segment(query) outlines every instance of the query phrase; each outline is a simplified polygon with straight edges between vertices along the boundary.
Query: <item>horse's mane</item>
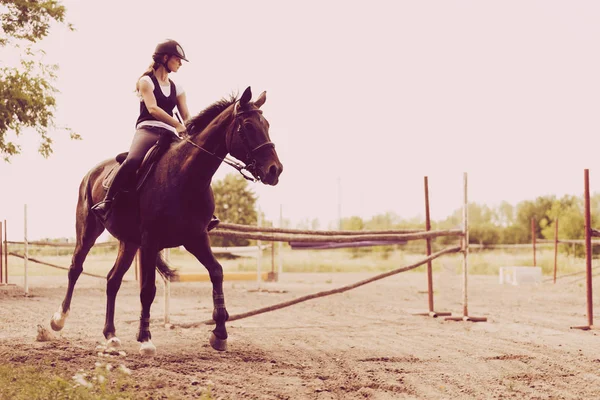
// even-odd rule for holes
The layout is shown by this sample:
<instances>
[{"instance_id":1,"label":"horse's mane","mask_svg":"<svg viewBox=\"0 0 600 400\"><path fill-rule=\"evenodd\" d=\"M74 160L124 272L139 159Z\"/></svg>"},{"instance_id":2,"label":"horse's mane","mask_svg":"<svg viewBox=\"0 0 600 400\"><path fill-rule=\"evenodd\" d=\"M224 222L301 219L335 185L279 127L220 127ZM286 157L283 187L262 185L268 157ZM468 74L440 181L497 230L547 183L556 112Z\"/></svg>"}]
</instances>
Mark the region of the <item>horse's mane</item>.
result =
<instances>
[{"instance_id":1,"label":"horse's mane","mask_svg":"<svg viewBox=\"0 0 600 400\"><path fill-rule=\"evenodd\" d=\"M216 102L209 106L194 117L190 119L186 122L186 126L187 130L190 135L194 135L199 133L203 131L209 124L213 120L228 107L234 103L237 99L236 95L231 95L229 99L222 99Z\"/></svg>"}]
</instances>

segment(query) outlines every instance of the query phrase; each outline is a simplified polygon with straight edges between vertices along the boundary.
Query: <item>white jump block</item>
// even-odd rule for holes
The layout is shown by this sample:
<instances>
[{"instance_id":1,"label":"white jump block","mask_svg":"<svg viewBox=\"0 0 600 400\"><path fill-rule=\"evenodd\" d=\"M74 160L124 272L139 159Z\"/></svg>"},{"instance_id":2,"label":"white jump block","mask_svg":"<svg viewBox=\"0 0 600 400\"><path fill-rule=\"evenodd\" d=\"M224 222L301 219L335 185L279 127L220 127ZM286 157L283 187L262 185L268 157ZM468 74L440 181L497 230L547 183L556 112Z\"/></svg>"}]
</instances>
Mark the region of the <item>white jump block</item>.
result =
<instances>
[{"instance_id":1,"label":"white jump block","mask_svg":"<svg viewBox=\"0 0 600 400\"><path fill-rule=\"evenodd\" d=\"M501 284L508 283L513 285L530 284L539 284L542 280L542 271L541 267L521 266L508 266L506 267L500 267L499 272L499 283Z\"/></svg>"}]
</instances>

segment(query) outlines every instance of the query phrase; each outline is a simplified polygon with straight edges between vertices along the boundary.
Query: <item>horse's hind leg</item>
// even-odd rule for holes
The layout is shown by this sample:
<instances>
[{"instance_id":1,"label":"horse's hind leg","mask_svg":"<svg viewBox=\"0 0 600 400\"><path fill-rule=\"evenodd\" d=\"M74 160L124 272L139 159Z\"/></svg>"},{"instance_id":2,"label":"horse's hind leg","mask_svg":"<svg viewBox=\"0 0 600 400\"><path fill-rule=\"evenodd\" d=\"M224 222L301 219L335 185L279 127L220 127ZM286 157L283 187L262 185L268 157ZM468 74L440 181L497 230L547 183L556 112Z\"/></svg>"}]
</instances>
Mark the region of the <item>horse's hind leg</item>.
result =
<instances>
[{"instance_id":1,"label":"horse's hind leg","mask_svg":"<svg viewBox=\"0 0 600 400\"><path fill-rule=\"evenodd\" d=\"M131 265L139 246L135 244L121 241L117 258L113 267L110 271L107 277L107 303L105 324L103 332L109 347L120 347L120 340L116 337L114 324L115 304L117 294L125 274L129 269Z\"/></svg>"},{"instance_id":2,"label":"horse's hind leg","mask_svg":"<svg viewBox=\"0 0 600 400\"><path fill-rule=\"evenodd\" d=\"M227 339L228 337L225 324L229 317L225 304L223 288L223 269L212 253L207 233L204 233L196 242L185 244L185 248L197 258L205 267L209 273L213 288L213 303L214 307L212 315L216 325L210 338L210 344L216 350L223 351L227 350Z\"/></svg>"},{"instance_id":3,"label":"horse's hind leg","mask_svg":"<svg viewBox=\"0 0 600 400\"><path fill-rule=\"evenodd\" d=\"M59 310L53 316L51 320L51 326L53 330L58 331L63 328L70 309L70 306L75 285L79 277L83 270L83 263L89 252L96 240L104 230L104 228L95 217L87 210L81 210L82 206L80 201L78 205L77 228L77 240L68 274L68 286L66 295ZM80 218L82 214L86 216Z\"/></svg>"}]
</instances>

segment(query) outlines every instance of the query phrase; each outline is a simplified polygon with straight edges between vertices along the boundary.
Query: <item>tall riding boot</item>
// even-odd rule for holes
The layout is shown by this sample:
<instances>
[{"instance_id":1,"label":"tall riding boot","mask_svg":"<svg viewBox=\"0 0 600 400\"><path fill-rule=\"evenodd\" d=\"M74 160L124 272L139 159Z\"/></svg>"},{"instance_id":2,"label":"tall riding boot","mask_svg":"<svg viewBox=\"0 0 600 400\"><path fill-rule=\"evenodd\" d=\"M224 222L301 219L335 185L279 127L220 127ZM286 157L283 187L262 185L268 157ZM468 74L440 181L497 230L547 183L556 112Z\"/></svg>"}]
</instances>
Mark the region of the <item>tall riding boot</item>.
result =
<instances>
[{"instance_id":1,"label":"tall riding boot","mask_svg":"<svg viewBox=\"0 0 600 400\"><path fill-rule=\"evenodd\" d=\"M126 184L131 183L133 175L137 169L137 165L134 163L130 163L126 160L121 166L117 172L103 200L91 207L92 211L103 221L105 221L109 218L112 205L117 195L125 188Z\"/></svg>"}]
</instances>

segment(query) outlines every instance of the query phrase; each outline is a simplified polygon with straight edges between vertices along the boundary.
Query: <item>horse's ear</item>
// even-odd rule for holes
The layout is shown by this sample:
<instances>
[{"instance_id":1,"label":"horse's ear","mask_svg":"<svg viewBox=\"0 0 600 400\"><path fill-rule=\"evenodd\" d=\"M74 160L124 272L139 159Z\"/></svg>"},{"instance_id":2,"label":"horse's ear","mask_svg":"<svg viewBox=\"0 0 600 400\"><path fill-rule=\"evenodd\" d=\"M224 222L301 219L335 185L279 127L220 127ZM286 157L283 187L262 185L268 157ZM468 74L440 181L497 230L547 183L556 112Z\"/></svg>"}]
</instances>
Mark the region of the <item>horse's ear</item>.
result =
<instances>
[{"instance_id":1,"label":"horse's ear","mask_svg":"<svg viewBox=\"0 0 600 400\"><path fill-rule=\"evenodd\" d=\"M265 103L266 99L266 91L263 91L259 96L257 100L254 103L257 108L259 108Z\"/></svg>"},{"instance_id":2,"label":"horse's ear","mask_svg":"<svg viewBox=\"0 0 600 400\"><path fill-rule=\"evenodd\" d=\"M250 101L252 97L251 88L250 86L246 88L240 99L240 105L243 106L247 105Z\"/></svg>"}]
</instances>

